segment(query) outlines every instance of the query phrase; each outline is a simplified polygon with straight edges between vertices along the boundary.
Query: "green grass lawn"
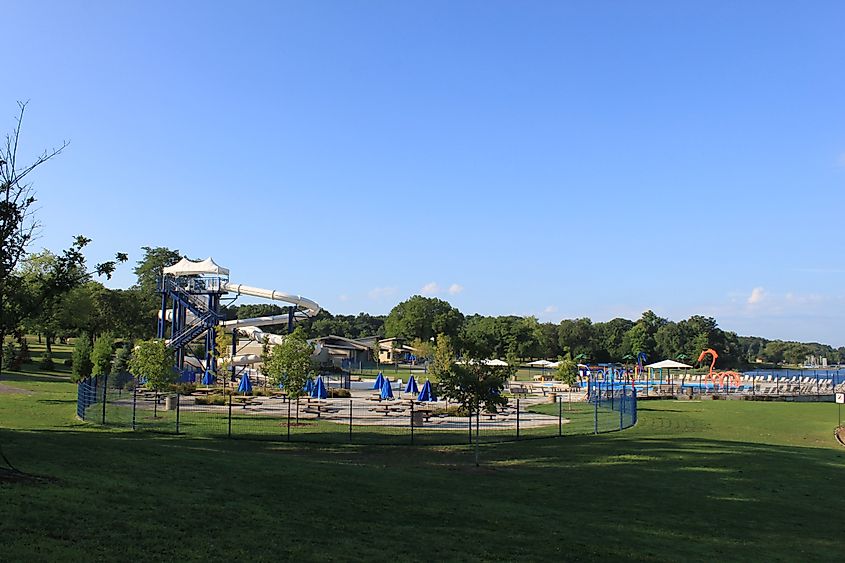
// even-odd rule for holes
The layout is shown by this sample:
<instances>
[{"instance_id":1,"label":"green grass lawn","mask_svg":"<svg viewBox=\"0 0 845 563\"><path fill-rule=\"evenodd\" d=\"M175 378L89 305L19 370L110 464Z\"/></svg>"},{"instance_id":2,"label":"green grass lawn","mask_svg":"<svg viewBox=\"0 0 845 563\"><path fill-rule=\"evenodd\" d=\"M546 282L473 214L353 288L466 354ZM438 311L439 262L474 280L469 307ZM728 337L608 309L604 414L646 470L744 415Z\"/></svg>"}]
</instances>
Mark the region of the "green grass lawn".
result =
<instances>
[{"instance_id":1,"label":"green grass lawn","mask_svg":"<svg viewBox=\"0 0 845 563\"><path fill-rule=\"evenodd\" d=\"M472 447L439 447L312 445L185 437L107 430L74 420L75 387L62 375L26 371L0 377L0 382L29 392L0 395L0 442L13 463L26 472L47 478L37 482L0 482L0 561L248 559L299 560L540 560L587 559L784 561L842 560L845 450L833 440L837 405L724 401L690 402L641 402L637 428L609 434L480 446L481 468L474 467Z\"/></svg>"}]
</instances>

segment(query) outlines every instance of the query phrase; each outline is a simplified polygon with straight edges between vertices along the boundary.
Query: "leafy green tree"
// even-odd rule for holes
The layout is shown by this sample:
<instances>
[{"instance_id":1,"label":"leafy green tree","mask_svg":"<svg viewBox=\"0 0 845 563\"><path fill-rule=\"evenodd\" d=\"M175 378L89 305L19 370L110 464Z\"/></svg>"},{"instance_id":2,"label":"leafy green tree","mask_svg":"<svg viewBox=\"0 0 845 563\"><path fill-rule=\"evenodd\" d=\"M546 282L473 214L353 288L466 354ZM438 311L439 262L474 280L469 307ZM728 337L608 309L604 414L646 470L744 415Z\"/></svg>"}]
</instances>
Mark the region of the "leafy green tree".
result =
<instances>
[{"instance_id":1,"label":"leafy green tree","mask_svg":"<svg viewBox=\"0 0 845 563\"><path fill-rule=\"evenodd\" d=\"M558 358L558 365L556 369L556 378L562 382L570 386L575 384L578 380L578 373L577 362L574 361L568 353L567 355Z\"/></svg>"},{"instance_id":2,"label":"leafy green tree","mask_svg":"<svg viewBox=\"0 0 845 563\"><path fill-rule=\"evenodd\" d=\"M482 407L489 412L493 412L500 406L507 405L507 400L503 395L503 389L508 380L515 372L511 367L488 365L479 360L470 360L462 364L454 364L451 370L445 374L440 375L438 379L438 390L442 396L458 403L469 412L476 412Z\"/></svg>"},{"instance_id":3,"label":"leafy green tree","mask_svg":"<svg viewBox=\"0 0 845 563\"><path fill-rule=\"evenodd\" d=\"M419 338L415 338L410 345L415 351L414 354L417 358L417 362L422 362L433 356L434 347L431 341L425 341Z\"/></svg>"},{"instance_id":4,"label":"leafy green tree","mask_svg":"<svg viewBox=\"0 0 845 563\"><path fill-rule=\"evenodd\" d=\"M129 360L131 356L131 350L129 345L123 345L116 351L112 368L112 372L117 374L128 373L129 371Z\"/></svg>"},{"instance_id":5,"label":"leafy green tree","mask_svg":"<svg viewBox=\"0 0 845 563\"><path fill-rule=\"evenodd\" d=\"M567 319L562 320L558 328L560 348L574 355L583 354L588 357L592 358L596 356L596 349L595 336L592 323L589 318L581 318L573 320Z\"/></svg>"},{"instance_id":6,"label":"leafy green tree","mask_svg":"<svg viewBox=\"0 0 845 563\"><path fill-rule=\"evenodd\" d=\"M307 342L303 332L298 327L294 332L288 335L281 344L274 345L271 351L270 356L265 368L272 382L277 385L282 384L289 398L295 399L303 394L303 389L308 379L314 375L314 365L312 360L313 346Z\"/></svg>"},{"instance_id":7,"label":"leafy green tree","mask_svg":"<svg viewBox=\"0 0 845 563\"><path fill-rule=\"evenodd\" d=\"M444 334L438 334L433 352L433 358L428 371L436 381L448 376L452 370L455 360L455 352L450 338Z\"/></svg>"},{"instance_id":8,"label":"leafy green tree","mask_svg":"<svg viewBox=\"0 0 845 563\"><path fill-rule=\"evenodd\" d=\"M400 337L407 341L417 338L428 340L436 334L443 333L453 338L458 335L464 318L458 309L451 306L448 302L439 299L416 295L405 301L398 304L392 309L385 322L385 329L387 337Z\"/></svg>"},{"instance_id":9,"label":"leafy green tree","mask_svg":"<svg viewBox=\"0 0 845 563\"><path fill-rule=\"evenodd\" d=\"M172 350L168 349L164 340L160 339L140 340L135 347L128 363L130 372L138 378L145 377L150 388L157 390L163 390L177 381L178 374L174 368L174 354Z\"/></svg>"},{"instance_id":10,"label":"leafy green tree","mask_svg":"<svg viewBox=\"0 0 845 563\"><path fill-rule=\"evenodd\" d=\"M93 364L91 358L92 349L88 335L82 335L76 339L72 353L72 358L71 377L72 381L77 382L87 378L92 375Z\"/></svg>"},{"instance_id":11,"label":"leafy green tree","mask_svg":"<svg viewBox=\"0 0 845 563\"><path fill-rule=\"evenodd\" d=\"M92 368L91 375L96 376L111 374L112 366L113 349L114 339L110 333L104 333L95 341L91 355Z\"/></svg>"},{"instance_id":12,"label":"leafy green tree","mask_svg":"<svg viewBox=\"0 0 845 563\"><path fill-rule=\"evenodd\" d=\"M18 156L22 126L27 106L25 102L18 102L19 111L13 131L6 136L6 142L0 145L0 240L0 303L0 346L4 341L8 331L16 329L22 319L21 312L14 304L19 302L19 286L14 273L19 263L25 256L38 231L39 225L35 213L36 198L29 176L40 166L61 153L66 146L67 142L49 151L45 151L28 163L21 164L23 159Z\"/></svg>"}]
</instances>

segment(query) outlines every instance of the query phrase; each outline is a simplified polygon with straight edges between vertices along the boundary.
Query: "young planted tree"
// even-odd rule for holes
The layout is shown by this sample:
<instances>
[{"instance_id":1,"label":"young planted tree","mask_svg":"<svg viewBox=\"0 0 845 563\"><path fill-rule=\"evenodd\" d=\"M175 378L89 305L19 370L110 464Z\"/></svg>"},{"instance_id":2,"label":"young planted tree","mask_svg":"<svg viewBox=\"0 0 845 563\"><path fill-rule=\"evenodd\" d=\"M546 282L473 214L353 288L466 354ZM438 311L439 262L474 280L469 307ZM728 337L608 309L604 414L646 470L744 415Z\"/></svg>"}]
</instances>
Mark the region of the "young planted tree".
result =
<instances>
[{"instance_id":1,"label":"young planted tree","mask_svg":"<svg viewBox=\"0 0 845 563\"><path fill-rule=\"evenodd\" d=\"M556 378L569 387L569 408L571 411L571 388L578 380L578 369L577 362L571 358L571 354L567 353L566 356L558 358L558 366L556 370Z\"/></svg>"},{"instance_id":2,"label":"young planted tree","mask_svg":"<svg viewBox=\"0 0 845 563\"><path fill-rule=\"evenodd\" d=\"M76 339L72 353L71 381L78 382L91 376L93 367L91 356L92 350L88 336L83 334Z\"/></svg>"},{"instance_id":3,"label":"young planted tree","mask_svg":"<svg viewBox=\"0 0 845 563\"><path fill-rule=\"evenodd\" d=\"M380 369L380 354L381 350L379 341L379 337L378 339L377 335L370 349L370 353L373 358L374 363L376 363L377 369Z\"/></svg>"},{"instance_id":4,"label":"young planted tree","mask_svg":"<svg viewBox=\"0 0 845 563\"><path fill-rule=\"evenodd\" d=\"M128 363L129 371L138 378L143 377L147 378L147 385L156 390L161 390L176 382L178 375L174 367L174 355L172 350L168 349L164 341L160 339L151 339L138 342Z\"/></svg>"},{"instance_id":5,"label":"young planted tree","mask_svg":"<svg viewBox=\"0 0 845 563\"><path fill-rule=\"evenodd\" d=\"M303 389L307 381L314 373L314 365L312 360L313 346L307 342L301 329L297 328L294 332L287 336L282 344L273 345L269 358L265 365L266 372L274 384L283 386L289 398L295 399L303 394Z\"/></svg>"},{"instance_id":6,"label":"young planted tree","mask_svg":"<svg viewBox=\"0 0 845 563\"><path fill-rule=\"evenodd\" d=\"M443 334L438 334L432 355L433 358L429 370L433 378L437 381L451 373L453 367L455 362L455 354L450 337Z\"/></svg>"},{"instance_id":7,"label":"young planted tree","mask_svg":"<svg viewBox=\"0 0 845 563\"><path fill-rule=\"evenodd\" d=\"M216 332L215 337L215 357L217 361L216 372L220 375L220 379L223 383L224 391L227 386L227 379L225 375L230 368L233 360L232 349L232 344L234 336L233 332L225 332L221 325Z\"/></svg>"},{"instance_id":8,"label":"young planted tree","mask_svg":"<svg viewBox=\"0 0 845 563\"><path fill-rule=\"evenodd\" d=\"M479 416L482 407L488 412L495 412L499 407L507 404L507 400L502 393L506 383L515 371L509 366L491 366L479 360L472 360L461 364L454 364L449 372L440 376L438 386L440 394L444 397L459 403L468 414ZM475 464L479 465L478 454L478 426L476 426L475 455Z\"/></svg>"},{"instance_id":9,"label":"young planted tree","mask_svg":"<svg viewBox=\"0 0 845 563\"><path fill-rule=\"evenodd\" d=\"M95 341L91 355L92 369L91 373L93 376L108 375L112 374L112 364L114 339L110 333L104 333Z\"/></svg>"}]
</instances>

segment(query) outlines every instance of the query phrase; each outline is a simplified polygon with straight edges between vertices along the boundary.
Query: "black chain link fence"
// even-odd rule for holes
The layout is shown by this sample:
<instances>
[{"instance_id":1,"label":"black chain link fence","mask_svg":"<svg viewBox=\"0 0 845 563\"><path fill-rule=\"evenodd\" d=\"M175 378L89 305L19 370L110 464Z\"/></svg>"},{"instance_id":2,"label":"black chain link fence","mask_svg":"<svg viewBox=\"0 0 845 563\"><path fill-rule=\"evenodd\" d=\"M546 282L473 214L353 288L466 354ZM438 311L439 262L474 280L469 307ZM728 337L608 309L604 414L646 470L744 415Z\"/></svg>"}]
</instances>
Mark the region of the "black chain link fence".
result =
<instances>
[{"instance_id":1,"label":"black chain link fence","mask_svg":"<svg viewBox=\"0 0 845 563\"><path fill-rule=\"evenodd\" d=\"M89 378L79 384L77 414L81 419L105 426L192 436L241 438L324 443L439 445L498 442L525 439L609 432L630 427L637 422L637 398L631 389L595 393L584 401L567 401L564 396L511 398L506 406L490 413L482 409L469 412L459 405L442 401L421 404L411 395L393 400L378 400L368 395L319 400L305 397L290 400L281 392L251 395L223 394L220 389L197 389L188 393L160 392L139 387L134 379Z\"/></svg>"}]
</instances>

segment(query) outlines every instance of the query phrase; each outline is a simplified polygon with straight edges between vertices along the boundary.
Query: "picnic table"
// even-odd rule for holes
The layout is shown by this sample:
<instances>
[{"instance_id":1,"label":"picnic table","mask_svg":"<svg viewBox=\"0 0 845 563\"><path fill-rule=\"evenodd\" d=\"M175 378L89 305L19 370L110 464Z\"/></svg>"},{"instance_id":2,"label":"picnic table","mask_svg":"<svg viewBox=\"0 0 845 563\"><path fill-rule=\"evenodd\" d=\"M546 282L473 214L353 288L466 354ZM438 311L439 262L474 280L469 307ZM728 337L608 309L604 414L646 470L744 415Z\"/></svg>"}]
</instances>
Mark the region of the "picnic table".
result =
<instances>
[{"instance_id":1,"label":"picnic table","mask_svg":"<svg viewBox=\"0 0 845 563\"><path fill-rule=\"evenodd\" d=\"M375 406L368 409L370 412L374 412L382 414L386 416L392 412L397 414L405 411L407 408L400 405L392 404L382 404L384 405Z\"/></svg>"},{"instance_id":2,"label":"picnic table","mask_svg":"<svg viewBox=\"0 0 845 563\"><path fill-rule=\"evenodd\" d=\"M316 414L317 418L321 418L321 414L324 413L328 414L338 412L340 409L326 401L317 399L313 402L310 402L303 410L303 412L311 414Z\"/></svg>"}]
</instances>

